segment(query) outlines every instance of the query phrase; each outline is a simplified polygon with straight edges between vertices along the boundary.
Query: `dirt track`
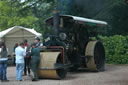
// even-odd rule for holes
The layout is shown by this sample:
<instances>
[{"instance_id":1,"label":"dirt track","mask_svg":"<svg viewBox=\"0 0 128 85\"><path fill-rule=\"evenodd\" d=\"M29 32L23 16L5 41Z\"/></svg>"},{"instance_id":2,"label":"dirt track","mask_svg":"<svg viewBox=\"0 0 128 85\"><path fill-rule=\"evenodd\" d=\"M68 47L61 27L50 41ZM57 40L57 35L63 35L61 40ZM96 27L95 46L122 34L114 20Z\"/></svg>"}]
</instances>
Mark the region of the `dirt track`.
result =
<instances>
[{"instance_id":1,"label":"dirt track","mask_svg":"<svg viewBox=\"0 0 128 85\"><path fill-rule=\"evenodd\" d=\"M68 73L66 78L62 80L57 80L47 79L43 79L36 82L32 82L30 77L26 76L23 76L23 81L21 82L16 81L15 79L16 75L16 72L15 67L8 67L8 79L11 81L7 82L0 82L0 85L128 85L128 65L106 65L106 71L102 72L89 72L86 70L80 70L76 72Z\"/></svg>"}]
</instances>

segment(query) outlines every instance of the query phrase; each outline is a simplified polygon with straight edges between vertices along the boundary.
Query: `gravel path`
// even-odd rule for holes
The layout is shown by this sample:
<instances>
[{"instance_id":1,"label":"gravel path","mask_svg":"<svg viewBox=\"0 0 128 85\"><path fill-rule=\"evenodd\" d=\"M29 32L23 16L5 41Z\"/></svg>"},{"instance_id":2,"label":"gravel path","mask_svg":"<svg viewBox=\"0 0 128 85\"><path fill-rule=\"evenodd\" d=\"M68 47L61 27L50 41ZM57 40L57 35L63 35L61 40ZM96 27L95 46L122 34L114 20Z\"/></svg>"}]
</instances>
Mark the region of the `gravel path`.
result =
<instances>
[{"instance_id":1,"label":"gravel path","mask_svg":"<svg viewBox=\"0 0 128 85\"><path fill-rule=\"evenodd\" d=\"M16 74L16 68L14 67L8 67L7 71L8 71L7 75L9 80L11 81L7 82L0 82L0 85L128 85L128 65L106 65L106 71L102 72L88 72L88 71L83 69L76 72L70 72L68 73L66 78L62 80L45 79L40 80L36 82L32 82L30 77L28 76L23 76L23 81L21 82L19 82L15 80Z\"/></svg>"}]
</instances>

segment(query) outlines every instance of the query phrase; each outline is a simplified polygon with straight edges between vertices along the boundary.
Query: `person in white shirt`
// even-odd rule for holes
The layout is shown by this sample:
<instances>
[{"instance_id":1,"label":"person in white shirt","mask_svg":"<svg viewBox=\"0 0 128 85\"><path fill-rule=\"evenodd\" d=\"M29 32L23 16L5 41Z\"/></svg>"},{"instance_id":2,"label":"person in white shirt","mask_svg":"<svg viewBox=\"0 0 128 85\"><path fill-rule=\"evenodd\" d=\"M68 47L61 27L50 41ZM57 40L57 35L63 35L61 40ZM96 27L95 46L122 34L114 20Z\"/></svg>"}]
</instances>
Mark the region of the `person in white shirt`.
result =
<instances>
[{"instance_id":1,"label":"person in white shirt","mask_svg":"<svg viewBox=\"0 0 128 85\"><path fill-rule=\"evenodd\" d=\"M24 70L24 58L26 54L26 52L24 48L24 43L20 43L20 47L19 45L15 50L16 60L16 80L21 81L22 81L22 74Z\"/></svg>"}]
</instances>

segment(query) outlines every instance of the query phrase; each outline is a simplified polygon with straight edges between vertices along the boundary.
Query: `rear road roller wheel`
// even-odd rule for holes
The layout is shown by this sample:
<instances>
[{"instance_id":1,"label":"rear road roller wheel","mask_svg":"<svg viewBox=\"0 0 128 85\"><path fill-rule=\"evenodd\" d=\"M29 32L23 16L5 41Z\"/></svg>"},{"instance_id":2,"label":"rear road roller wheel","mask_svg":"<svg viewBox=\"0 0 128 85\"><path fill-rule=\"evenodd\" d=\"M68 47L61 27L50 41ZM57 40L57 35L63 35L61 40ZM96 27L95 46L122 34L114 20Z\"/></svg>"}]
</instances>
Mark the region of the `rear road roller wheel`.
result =
<instances>
[{"instance_id":1,"label":"rear road roller wheel","mask_svg":"<svg viewBox=\"0 0 128 85\"><path fill-rule=\"evenodd\" d=\"M90 71L104 71L105 59L105 52L103 44L99 41L92 41L88 42L88 43L86 47L85 54L86 58L86 62L87 66Z\"/></svg>"}]
</instances>

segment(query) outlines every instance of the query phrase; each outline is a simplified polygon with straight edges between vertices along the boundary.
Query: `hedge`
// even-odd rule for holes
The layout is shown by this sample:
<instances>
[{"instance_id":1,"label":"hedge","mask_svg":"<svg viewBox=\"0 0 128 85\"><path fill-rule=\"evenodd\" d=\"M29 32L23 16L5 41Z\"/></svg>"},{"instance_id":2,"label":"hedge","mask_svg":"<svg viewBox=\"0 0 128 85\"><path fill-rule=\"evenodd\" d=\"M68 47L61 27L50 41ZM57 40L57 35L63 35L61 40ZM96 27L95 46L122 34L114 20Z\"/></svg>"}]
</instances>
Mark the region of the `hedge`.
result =
<instances>
[{"instance_id":1,"label":"hedge","mask_svg":"<svg viewBox=\"0 0 128 85\"><path fill-rule=\"evenodd\" d=\"M103 36L99 36L99 37L103 42L105 48L106 54L106 63L111 64L128 64L128 36L116 35L114 36L107 37Z\"/></svg>"}]
</instances>

